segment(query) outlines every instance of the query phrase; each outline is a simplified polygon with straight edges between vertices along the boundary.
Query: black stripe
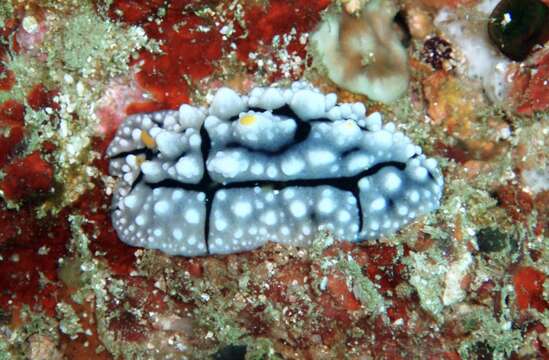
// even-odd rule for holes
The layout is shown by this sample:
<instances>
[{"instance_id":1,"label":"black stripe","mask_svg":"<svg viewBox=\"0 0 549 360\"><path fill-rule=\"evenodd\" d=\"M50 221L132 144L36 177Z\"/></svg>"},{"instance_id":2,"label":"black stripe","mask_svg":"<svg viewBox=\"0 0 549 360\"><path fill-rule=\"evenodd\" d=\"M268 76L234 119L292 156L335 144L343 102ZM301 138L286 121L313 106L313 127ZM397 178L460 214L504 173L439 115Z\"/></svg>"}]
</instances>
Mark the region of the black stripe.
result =
<instances>
[{"instance_id":1,"label":"black stripe","mask_svg":"<svg viewBox=\"0 0 549 360\"><path fill-rule=\"evenodd\" d=\"M364 170L355 175L347 177L336 177L309 179L279 180L256 180L233 182L225 184L218 183L212 179L206 171L202 180L196 184L185 183L172 179L167 179L154 183L146 183L153 189L160 187L179 188L190 191L209 192L215 192L221 189L248 188L249 187L267 187L278 190L291 186L311 187L325 185L329 185L345 191L350 191L359 184L357 183L361 178L373 175L383 168L391 166L395 167L401 171L405 169L406 164L402 162L389 161L377 164L366 170Z\"/></svg>"},{"instance_id":2,"label":"black stripe","mask_svg":"<svg viewBox=\"0 0 549 360\"><path fill-rule=\"evenodd\" d=\"M213 181L206 170L204 176L200 183L196 184L183 183L172 179L168 179L155 183L146 183L151 189L160 188L176 188L190 191L203 192L206 196L205 240L208 245L209 228L209 224L212 204L215 194L218 190L229 189L238 189L258 187L264 187L276 190L280 190L290 187L307 187L330 186L343 191L351 192L356 199L359 219L359 231L362 231L363 222L362 209L359 193L358 182L364 177L371 176L386 167L392 166L402 171L406 165L405 163L392 161L380 163L351 177L307 179L290 180L282 181L263 180L245 181L223 184ZM203 151L210 150L203 147Z\"/></svg>"},{"instance_id":3,"label":"black stripe","mask_svg":"<svg viewBox=\"0 0 549 360\"><path fill-rule=\"evenodd\" d=\"M204 238L206 245L206 250L209 255L209 229L210 217L213 199L215 192L213 184L214 183L205 167L205 161L204 164L204 174L200 182L196 186L201 190L196 190L205 192L206 197L205 201L206 213L205 215ZM209 135L207 131L203 125L200 130L201 140L201 151L203 159L207 159L211 148L211 143Z\"/></svg>"}]
</instances>

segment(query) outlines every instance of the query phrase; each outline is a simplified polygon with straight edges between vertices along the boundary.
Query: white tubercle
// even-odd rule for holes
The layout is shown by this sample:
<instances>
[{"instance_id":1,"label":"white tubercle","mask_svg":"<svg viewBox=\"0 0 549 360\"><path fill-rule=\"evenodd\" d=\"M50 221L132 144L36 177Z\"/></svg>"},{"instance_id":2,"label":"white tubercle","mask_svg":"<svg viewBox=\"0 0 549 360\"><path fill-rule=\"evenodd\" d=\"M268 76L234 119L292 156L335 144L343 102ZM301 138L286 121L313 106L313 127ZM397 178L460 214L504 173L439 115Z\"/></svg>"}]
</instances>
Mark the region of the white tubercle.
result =
<instances>
[{"instance_id":1,"label":"white tubercle","mask_svg":"<svg viewBox=\"0 0 549 360\"><path fill-rule=\"evenodd\" d=\"M228 119L233 116L235 116L246 109L246 105L240 96L233 90L228 88L222 87L217 91L211 104L209 109L210 114L222 119Z\"/></svg>"},{"instance_id":2,"label":"white tubercle","mask_svg":"<svg viewBox=\"0 0 549 360\"><path fill-rule=\"evenodd\" d=\"M289 104L292 109L300 118L304 120L308 120L316 118L320 118L324 116L326 111L326 102L325 97L323 94L310 90L304 89L306 90L300 90L295 93L294 94Z\"/></svg>"}]
</instances>

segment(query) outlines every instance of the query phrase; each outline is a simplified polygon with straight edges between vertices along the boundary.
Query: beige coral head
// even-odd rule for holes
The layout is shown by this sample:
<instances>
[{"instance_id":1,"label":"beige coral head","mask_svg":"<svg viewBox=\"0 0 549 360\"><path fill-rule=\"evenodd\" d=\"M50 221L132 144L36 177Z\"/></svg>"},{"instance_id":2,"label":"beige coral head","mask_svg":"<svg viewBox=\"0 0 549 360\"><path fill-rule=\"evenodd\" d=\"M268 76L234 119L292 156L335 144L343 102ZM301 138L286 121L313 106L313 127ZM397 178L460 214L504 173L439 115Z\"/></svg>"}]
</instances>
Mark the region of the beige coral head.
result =
<instances>
[{"instance_id":1,"label":"beige coral head","mask_svg":"<svg viewBox=\"0 0 549 360\"><path fill-rule=\"evenodd\" d=\"M390 102L401 96L407 88L408 83L407 54L393 25L393 19L398 9L394 2L386 0L373 0L366 4L359 16L334 12L328 14L311 38L314 56L316 63L326 70L327 76L339 86L348 90L366 95L375 101Z\"/></svg>"}]
</instances>

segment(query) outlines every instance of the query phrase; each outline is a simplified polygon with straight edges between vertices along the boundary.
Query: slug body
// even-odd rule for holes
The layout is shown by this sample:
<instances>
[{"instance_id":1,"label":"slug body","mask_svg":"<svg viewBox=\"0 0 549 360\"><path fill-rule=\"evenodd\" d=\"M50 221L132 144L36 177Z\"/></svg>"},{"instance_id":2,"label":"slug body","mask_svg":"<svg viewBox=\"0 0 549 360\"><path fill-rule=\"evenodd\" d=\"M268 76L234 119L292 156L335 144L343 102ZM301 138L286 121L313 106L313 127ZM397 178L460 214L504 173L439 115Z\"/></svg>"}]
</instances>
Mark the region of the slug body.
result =
<instances>
[{"instance_id":1,"label":"slug body","mask_svg":"<svg viewBox=\"0 0 549 360\"><path fill-rule=\"evenodd\" d=\"M167 111L129 116L120 127L106 153L110 158L110 173L118 179L113 199L112 221L119 238L129 245L162 250L169 254L188 256L235 253L256 248L270 241L301 246L307 246L320 230L327 230L340 240L359 241L393 233L419 216L438 208L443 188L443 180L436 161L425 157L419 147L415 145L391 123L383 125L381 116L378 112L366 116L363 103L337 104L336 94L323 94L307 83L295 81L290 88L255 88L244 97L227 88L219 89L207 109L184 105L177 111Z\"/></svg>"}]
</instances>

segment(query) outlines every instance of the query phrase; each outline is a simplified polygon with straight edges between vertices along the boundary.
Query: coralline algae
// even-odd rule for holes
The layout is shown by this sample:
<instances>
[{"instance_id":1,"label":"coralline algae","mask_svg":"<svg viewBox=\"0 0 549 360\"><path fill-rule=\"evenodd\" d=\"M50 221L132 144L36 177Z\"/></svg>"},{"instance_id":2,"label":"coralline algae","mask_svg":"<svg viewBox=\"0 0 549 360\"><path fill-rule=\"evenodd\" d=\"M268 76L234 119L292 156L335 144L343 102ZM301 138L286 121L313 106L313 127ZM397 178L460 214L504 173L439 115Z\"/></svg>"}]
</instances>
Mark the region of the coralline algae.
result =
<instances>
[{"instance_id":1,"label":"coralline algae","mask_svg":"<svg viewBox=\"0 0 549 360\"><path fill-rule=\"evenodd\" d=\"M301 246L309 244L319 230L327 230L342 240L359 241L393 233L416 217L438 208L443 186L442 176L435 160L428 157L390 122L382 126L382 115L376 112L366 117L363 103L337 104L336 94L323 94L307 83L295 81L290 88L267 87L253 89L248 95L242 96L227 88L218 89L208 109L183 104L178 110L129 116L119 129L106 154L111 158L110 173L118 179L113 201L112 221L120 239L128 245L159 249L169 254L189 256L233 253L256 248L270 241Z\"/></svg>"}]
</instances>

